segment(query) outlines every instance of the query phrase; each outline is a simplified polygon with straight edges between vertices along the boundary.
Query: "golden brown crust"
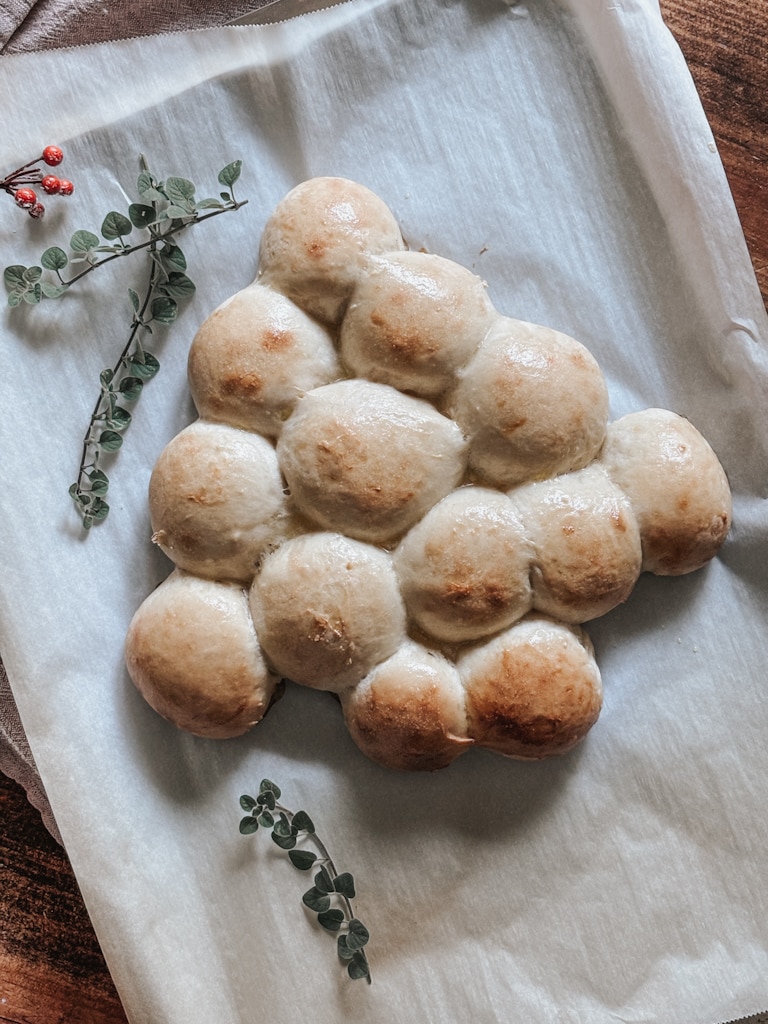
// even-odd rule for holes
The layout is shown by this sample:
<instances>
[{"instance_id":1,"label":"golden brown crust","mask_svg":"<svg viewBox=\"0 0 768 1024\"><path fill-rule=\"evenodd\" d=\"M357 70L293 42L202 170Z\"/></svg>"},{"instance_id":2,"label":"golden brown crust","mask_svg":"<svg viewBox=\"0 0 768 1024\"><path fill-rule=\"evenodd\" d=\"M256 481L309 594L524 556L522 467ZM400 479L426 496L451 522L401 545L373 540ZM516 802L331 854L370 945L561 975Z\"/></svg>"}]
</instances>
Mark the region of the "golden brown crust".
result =
<instances>
[{"instance_id":1,"label":"golden brown crust","mask_svg":"<svg viewBox=\"0 0 768 1024\"><path fill-rule=\"evenodd\" d=\"M649 409L626 415L610 425L601 460L611 478L628 496L640 527L643 552L643 569L659 575L677 575L695 571L713 558L724 542L731 526L732 500L726 475L711 446L688 420L668 410Z\"/></svg>"},{"instance_id":2,"label":"golden brown crust","mask_svg":"<svg viewBox=\"0 0 768 1024\"><path fill-rule=\"evenodd\" d=\"M581 631L542 616L529 616L496 637L459 656L458 667L467 695L468 734L479 745L513 758L530 760L565 753L579 743L597 720L602 706L602 686L598 669L585 634Z\"/></svg>"},{"instance_id":3,"label":"golden brown crust","mask_svg":"<svg viewBox=\"0 0 768 1024\"><path fill-rule=\"evenodd\" d=\"M146 598L135 614L127 632L125 655L129 673L138 690L156 711L177 726L201 737L226 738L241 735L258 723L266 712L275 692L277 678L267 669L248 610L247 595L238 584L209 581L177 570Z\"/></svg>"},{"instance_id":4,"label":"golden brown crust","mask_svg":"<svg viewBox=\"0 0 768 1024\"><path fill-rule=\"evenodd\" d=\"M506 627L531 609L532 595L529 580L532 549L514 505L504 494L484 488L466 487L454 492L435 505L401 541L394 555L400 585L410 616L430 635L443 641L458 642L474 639Z\"/></svg>"},{"instance_id":5,"label":"golden brown crust","mask_svg":"<svg viewBox=\"0 0 768 1024\"><path fill-rule=\"evenodd\" d=\"M439 654L408 639L391 658L374 668L358 686L342 695L345 721L356 744L369 758L386 767L412 771L433 771L447 766L473 744L466 734L466 715L463 689L455 666Z\"/></svg>"},{"instance_id":6,"label":"golden brown crust","mask_svg":"<svg viewBox=\"0 0 768 1024\"><path fill-rule=\"evenodd\" d=\"M371 257L357 284L341 325L340 343L342 357L355 375L394 386L402 390L430 396L440 395L453 382L456 371L467 362L487 333L496 315L481 279L456 263L430 253L406 251Z\"/></svg>"},{"instance_id":7,"label":"golden brown crust","mask_svg":"<svg viewBox=\"0 0 768 1024\"><path fill-rule=\"evenodd\" d=\"M310 687L338 691L356 684L372 667L392 654L405 637L405 612L389 554L366 544L333 533L313 533L293 538L267 557L250 590L250 606L258 634L272 666L283 676Z\"/></svg>"},{"instance_id":8,"label":"golden brown crust","mask_svg":"<svg viewBox=\"0 0 768 1024\"><path fill-rule=\"evenodd\" d=\"M405 395L385 385L359 380L347 380L316 389L300 400L294 413L285 423L277 448L279 463L291 489L291 500L302 513L325 529L340 531L367 541L385 543L396 539L460 481L466 465L466 445L459 428L425 401Z\"/></svg>"},{"instance_id":9,"label":"golden brown crust","mask_svg":"<svg viewBox=\"0 0 768 1024\"><path fill-rule=\"evenodd\" d=\"M606 613L629 597L640 573L642 557L640 531L628 498L609 478L601 466L594 464L587 468L552 479L522 486L509 493L534 549L531 574L534 608L567 622L583 623Z\"/></svg>"},{"instance_id":10,"label":"golden brown crust","mask_svg":"<svg viewBox=\"0 0 768 1024\"><path fill-rule=\"evenodd\" d=\"M473 358L460 374L458 384L448 404L448 411L470 438L470 465L484 481L504 489L528 480L553 476L587 466L597 455L604 439L608 415L607 387L597 362L583 345L568 336L548 328L500 316Z\"/></svg>"},{"instance_id":11,"label":"golden brown crust","mask_svg":"<svg viewBox=\"0 0 768 1024\"><path fill-rule=\"evenodd\" d=\"M259 279L287 296L308 313L327 323L338 323L368 255L404 249L404 244L398 223L389 209L377 195L360 184L339 177L317 177L296 185L280 202L267 222L262 235L259 254Z\"/></svg>"},{"instance_id":12,"label":"golden brown crust","mask_svg":"<svg viewBox=\"0 0 768 1024\"><path fill-rule=\"evenodd\" d=\"M264 437L224 425L197 421L175 436L159 456L150 479L149 500L153 539L177 566L207 578L251 581L261 555L289 532L291 524L274 447Z\"/></svg>"},{"instance_id":13,"label":"golden brown crust","mask_svg":"<svg viewBox=\"0 0 768 1024\"><path fill-rule=\"evenodd\" d=\"M191 394L201 417L276 437L299 397L311 389L339 377L340 369L334 345L327 331L281 294L259 284L252 284L225 302L204 321L193 339L188 358L188 376Z\"/></svg>"}]
</instances>

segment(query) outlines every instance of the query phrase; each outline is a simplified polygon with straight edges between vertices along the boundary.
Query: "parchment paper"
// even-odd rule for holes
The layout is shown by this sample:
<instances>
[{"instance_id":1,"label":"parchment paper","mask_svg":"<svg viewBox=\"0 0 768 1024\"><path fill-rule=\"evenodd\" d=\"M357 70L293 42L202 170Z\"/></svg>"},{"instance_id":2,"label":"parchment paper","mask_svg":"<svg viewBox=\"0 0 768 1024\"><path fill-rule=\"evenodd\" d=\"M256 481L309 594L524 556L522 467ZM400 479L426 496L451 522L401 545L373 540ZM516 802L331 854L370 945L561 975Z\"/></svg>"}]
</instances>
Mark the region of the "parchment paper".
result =
<instances>
[{"instance_id":1,"label":"parchment paper","mask_svg":"<svg viewBox=\"0 0 768 1024\"><path fill-rule=\"evenodd\" d=\"M0 358L1 541L0 648L38 766L111 971L132 1024L238 1024L260 1020L480 1022L717 1022L768 1006L765 644L766 573L766 319L720 162L685 65L652 0L505 3L354 0L286 25L211 30L3 60L0 75L4 121L0 165L10 169L56 140L77 191L70 201L49 199L47 218L36 224L7 205L2 214L4 264L26 262L133 199L140 152L160 176L184 174L215 195L218 169L242 157L248 206L188 232L184 245L197 293L170 332L155 339L162 372L144 391L123 449L111 467L111 517L84 539L67 497L101 369L113 362L131 321L126 289L140 285L144 269L124 261L98 272L60 302L3 312ZM687 415L711 441L729 474L735 497L735 527L720 557L702 572L677 579L642 578L627 604L589 626L607 690L602 718L578 751L551 762L524 765L477 751L430 777L392 773L367 762L352 744L333 698L293 686L252 735L225 743L197 740L166 725L136 694L122 666L122 640L133 610L172 567L151 544L145 487L160 448L195 416L184 377L187 346L204 316L255 276L258 235L271 208L294 183L313 174L346 174L378 191L398 215L409 243L457 260L483 276L500 311L567 331L590 347L609 378L613 416L653 405ZM356 875L359 914L371 931L372 986L349 982L335 957L333 939L312 925L299 900L306 882L264 836L240 837L238 798L267 776L280 783L287 804L309 810L340 866Z\"/></svg>"}]
</instances>

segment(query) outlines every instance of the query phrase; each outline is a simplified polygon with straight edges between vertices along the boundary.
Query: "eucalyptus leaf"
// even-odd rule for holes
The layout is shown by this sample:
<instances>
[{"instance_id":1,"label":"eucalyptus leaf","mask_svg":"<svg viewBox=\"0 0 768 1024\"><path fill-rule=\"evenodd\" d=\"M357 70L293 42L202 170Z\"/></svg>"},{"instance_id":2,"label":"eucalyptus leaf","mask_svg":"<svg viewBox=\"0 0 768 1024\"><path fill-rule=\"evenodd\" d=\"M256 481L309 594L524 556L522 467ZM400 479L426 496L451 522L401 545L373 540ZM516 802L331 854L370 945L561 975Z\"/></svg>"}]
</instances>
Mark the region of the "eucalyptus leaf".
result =
<instances>
[{"instance_id":1,"label":"eucalyptus leaf","mask_svg":"<svg viewBox=\"0 0 768 1024\"><path fill-rule=\"evenodd\" d=\"M140 396L143 388L143 382L139 377L133 376L126 376L120 380L118 387L120 393L126 401L136 402Z\"/></svg>"},{"instance_id":2,"label":"eucalyptus leaf","mask_svg":"<svg viewBox=\"0 0 768 1024\"><path fill-rule=\"evenodd\" d=\"M162 266L169 274L175 271L184 272L187 268L187 263L186 258L181 248L177 245L166 245L159 249L156 254Z\"/></svg>"},{"instance_id":3,"label":"eucalyptus leaf","mask_svg":"<svg viewBox=\"0 0 768 1024\"><path fill-rule=\"evenodd\" d=\"M370 979L370 971L368 963L364 956L356 951L353 956L347 967L348 976L353 980Z\"/></svg>"},{"instance_id":4,"label":"eucalyptus leaf","mask_svg":"<svg viewBox=\"0 0 768 1024\"><path fill-rule=\"evenodd\" d=\"M231 187L240 176L242 167L242 160L235 160L224 167L218 174L218 180L220 184L226 187Z\"/></svg>"},{"instance_id":5,"label":"eucalyptus leaf","mask_svg":"<svg viewBox=\"0 0 768 1024\"><path fill-rule=\"evenodd\" d=\"M259 824L257 819L251 816L246 816L241 819L239 825L239 830L241 834L246 835L255 833L259 829Z\"/></svg>"},{"instance_id":6,"label":"eucalyptus leaf","mask_svg":"<svg viewBox=\"0 0 768 1024\"><path fill-rule=\"evenodd\" d=\"M160 323L167 324L174 322L178 314L178 307L176 302L170 297L161 295L153 300L150 307L152 319Z\"/></svg>"},{"instance_id":7,"label":"eucalyptus leaf","mask_svg":"<svg viewBox=\"0 0 768 1024\"><path fill-rule=\"evenodd\" d=\"M66 252L61 248L57 246L52 246L45 250L41 257L41 263L44 268L49 270L56 271L60 270L67 266L69 258Z\"/></svg>"},{"instance_id":8,"label":"eucalyptus leaf","mask_svg":"<svg viewBox=\"0 0 768 1024\"><path fill-rule=\"evenodd\" d=\"M42 275L42 267L34 265L29 267L24 270L23 277L24 282L27 283L33 284L39 281Z\"/></svg>"},{"instance_id":9,"label":"eucalyptus leaf","mask_svg":"<svg viewBox=\"0 0 768 1024\"><path fill-rule=\"evenodd\" d=\"M282 838L296 835L287 819L281 815L279 819L274 824L274 834Z\"/></svg>"},{"instance_id":10,"label":"eucalyptus leaf","mask_svg":"<svg viewBox=\"0 0 768 1024\"><path fill-rule=\"evenodd\" d=\"M272 838L276 845L285 850L290 850L294 848L297 841L294 835L283 836L275 833L274 830L271 834Z\"/></svg>"},{"instance_id":11,"label":"eucalyptus leaf","mask_svg":"<svg viewBox=\"0 0 768 1024\"><path fill-rule=\"evenodd\" d=\"M137 292L133 289L129 287L128 292L130 301L133 309L135 313L138 313L140 308L140 298Z\"/></svg>"},{"instance_id":12,"label":"eucalyptus leaf","mask_svg":"<svg viewBox=\"0 0 768 1024\"><path fill-rule=\"evenodd\" d=\"M294 825L301 831L312 833L316 832L312 820L306 812L302 810L298 810L294 815L292 820Z\"/></svg>"},{"instance_id":13,"label":"eucalyptus leaf","mask_svg":"<svg viewBox=\"0 0 768 1024\"><path fill-rule=\"evenodd\" d=\"M128 360L128 369L135 375L143 380L148 380L155 376L160 367L159 362L154 355L148 352L144 352L140 360L137 356Z\"/></svg>"},{"instance_id":14,"label":"eucalyptus leaf","mask_svg":"<svg viewBox=\"0 0 768 1024\"><path fill-rule=\"evenodd\" d=\"M109 481L107 475L102 471L97 469L89 472L87 476L90 484L91 492L96 495L103 495L107 493L109 485Z\"/></svg>"},{"instance_id":15,"label":"eucalyptus leaf","mask_svg":"<svg viewBox=\"0 0 768 1024\"><path fill-rule=\"evenodd\" d=\"M368 943L370 937L368 931L359 919L354 918L349 922L347 938L347 945L353 949L360 949Z\"/></svg>"},{"instance_id":16,"label":"eucalyptus leaf","mask_svg":"<svg viewBox=\"0 0 768 1024\"><path fill-rule=\"evenodd\" d=\"M90 510L90 514L94 521L99 522L104 520L107 516L111 507L104 501L101 498L97 497L93 503Z\"/></svg>"},{"instance_id":17,"label":"eucalyptus leaf","mask_svg":"<svg viewBox=\"0 0 768 1024\"><path fill-rule=\"evenodd\" d=\"M357 951L350 948L347 943L347 934L341 934L337 940L337 952L340 958L347 960L351 960Z\"/></svg>"},{"instance_id":18,"label":"eucalyptus leaf","mask_svg":"<svg viewBox=\"0 0 768 1024\"><path fill-rule=\"evenodd\" d=\"M279 800L282 794L280 788L274 783L267 779L263 779L260 784L259 791L260 794L269 792L272 793L275 799Z\"/></svg>"},{"instance_id":19,"label":"eucalyptus leaf","mask_svg":"<svg viewBox=\"0 0 768 1024\"><path fill-rule=\"evenodd\" d=\"M316 888L317 887L313 887L303 894L302 901L308 908L318 913L322 913L326 911L330 908L331 902L330 897Z\"/></svg>"},{"instance_id":20,"label":"eucalyptus leaf","mask_svg":"<svg viewBox=\"0 0 768 1024\"><path fill-rule=\"evenodd\" d=\"M317 860L317 856L314 852L306 850L294 850L289 851L289 857L291 861L297 869L305 871L311 869Z\"/></svg>"},{"instance_id":21,"label":"eucalyptus leaf","mask_svg":"<svg viewBox=\"0 0 768 1024\"><path fill-rule=\"evenodd\" d=\"M170 219L174 219L179 220L194 214L194 207L190 204L181 205L176 203L168 206L164 212L165 216Z\"/></svg>"},{"instance_id":22,"label":"eucalyptus leaf","mask_svg":"<svg viewBox=\"0 0 768 1024\"><path fill-rule=\"evenodd\" d=\"M15 307L21 304L23 300L24 293L20 290L16 290L9 293L7 302L10 307Z\"/></svg>"},{"instance_id":23,"label":"eucalyptus leaf","mask_svg":"<svg viewBox=\"0 0 768 1024\"><path fill-rule=\"evenodd\" d=\"M116 211L111 211L105 217L101 227L101 233L103 237L109 240L113 240L118 238L122 239L126 235L131 233L134 225L130 219L124 215Z\"/></svg>"},{"instance_id":24,"label":"eucalyptus leaf","mask_svg":"<svg viewBox=\"0 0 768 1024\"><path fill-rule=\"evenodd\" d=\"M139 174L137 181L137 189L140 195L151 202L158 202L162 201L166 198L162 191L157 187L158 184L151 173L147 170L142 170Z\"/></svg>"},{"instance_id":25,"label":"eucalyptus leaf","mask_svg":"<svg viewBox=\"0 0 768 1024\"><path fill-rule=\"evenodd\" d=\"M132 203L128 209L128 215L132 224L138 228L146 228L156 220L156 212L154 207L145 204L137 203Z\"/></svg>"},{"instance_id":26,"label":"eucalyptus leaf","mask_svg":"<svg viewBox=\"0 0 768 1024\"><path fill-rule=\"evenodd\" d=\"M87 253L96 248L99 244L99 240L98 236L86 230L79 230L75 232L70 241L70 246L73 251L79 253Z\"/></svg>"},{"instance_id":27,"label":"eucalyptus leaf","mask_svg":"<svg viewBox=\"0 0 768 1024\"><path fill-rule=\"evenodd\" d=\"M224 209L223 205L220 200L213 198L205 198L200 200L196 201L195 205L198 210L213 209Z\"/></svg>"},{"instance_id":28,"label":"eucalyptus leaf","mask_svg":"<svg viewBox=\"0 0 768 1024\"><path fill-rule=\"evenodd\" d=\"M97 440L98 447L106 452L113 452L118 450L123 444L123 439L120 433L113 430L103 430L100 434Z\"/></svg>"},{"instance_id":29,"label":"eucalyptus leaf","mask_svg":"<svg viewBox=\"0 0 768 1024\"><path fill-rule=\"evenodd\" d=\"M182 177L174 176L169 176L165 182L165 189L168 198L172 204L178 204L183 207L185 203L194 201L195 186L190 180Z\"/></svg>"},{"instance_id":30,"label":"eucalyptus leaf","mask_svg":"<svg viewBox=\"0 0 768 1024\"><path fill-rule=\"evenodd\" d=\"M42 297L42 288L39 282L27 290L23 292L23 299L27 304L32 305L39 303Z\"/></svg>"},{"instance_id":31,"label":"eucalyptus leaf","mask_svg":"<svg viewBox=\"0 0 768 1024\"><path fill-rule=\"evenodd\" d=\"M355 898L355 888L353 876L348 872L344 872L333 879L333 886L335 891L349 899Z\"/></svg>"},{"instance_id":32,"label":"eucalyptus leaf","mask_svg":"<svg viewBox=\"0 0 768 1024\"><path fill-rule=\"evenodd\" d=\"M43 296L50 299L54 299L60 297L67 289L67 284L58 284L48 281L41 281L41 288Z\"/></svg>"},{"instance_id":33,"label":"eucalyptus leaf","mask_svg":"<svg viewBox=\"0 0 768 1024\"><path fill-rule=\"evenodd\" d=\"M183 273L178 271L174 271L169 274L168 280L161 285L163 293L175 299L180 299L187 298L195 292L195 284Z\"/></svg>"},{"instance_id":34,"label":"eucalyptus leaf","mask_svg":"<svg viewBox=\"0 0 768 1024\"><path fill-rule=\"evenodd\" d=\"M331 893L335 891L334 886L334 882L326 866L324 864L315 876L314 881L316 888L320 891L326 893Z\"/></svg>"},{"instance_id":35,"label":"eucalyptus leaf","mask_svg":"<svg viewBox=\"0 0 768 1024\"><path fill-rule=\"evenodd\" d=\"M120 406L116 406L112 411L110 416L107 421L109 426L119 431L124 431L130 424L132 418L130 413Z\"/></svg>"},{"instance_id":36,"label":"eucalyptus leaf","mask_svg":"<svg viewBox=\"0 0 768 1024\"><path fill-rule=\"evenodd\" d=\"M276 804L275 795L270 792L259 793L257 800L260 806L266 807L271 810L275 810ZM283 820L287 820L283 814L282 816Z\"/></svg>"},{"instance_id":37,"label":"eucalyptus leaf","mask_svg":"<svg viewBox=\"0 0 768 1024\"><path fill-rule=\"evenodd\" d=\"M19 287L24 287L25 283L25 279L24 275L27 268L22 265L12 265L5 268L3 276L5 285L8 290L15 289Z\"/></svg>"},{"instance_id":38,"label":"eucalyptus leaf","mask_svg":"<svg viewBox=\"0 0 768 1024\"><path fill-rule=\"evenodd\" d=\"M274 824L274 818L269 810L264 810L259 816L258 820L261 825L266 828L271 828Z\"/></svg>"},{"instance_id":39,"label":"eucalyptus leaf","mask_svg":"<svg viewBox=\"0 0 768 1024\"><path fill-rule=\"evenodd\" d=\"M256 803L255 799L251 796L247 795L242 795L239 802L242 809L247 811L251 811L256 807Z\"/></svg>"},{"instance_id":40,"label":"eucalyptus leaf","mask_svg":"<svg viewBox=\"0 0 768 1024\"><path fill-rule=\"evenodd\" d=\"M336 908L332 908L324 912L318 914L318 921L322 927L331 932L338 932L344 920L344 913L340 910Z\"/></svg>"}]
</instances>

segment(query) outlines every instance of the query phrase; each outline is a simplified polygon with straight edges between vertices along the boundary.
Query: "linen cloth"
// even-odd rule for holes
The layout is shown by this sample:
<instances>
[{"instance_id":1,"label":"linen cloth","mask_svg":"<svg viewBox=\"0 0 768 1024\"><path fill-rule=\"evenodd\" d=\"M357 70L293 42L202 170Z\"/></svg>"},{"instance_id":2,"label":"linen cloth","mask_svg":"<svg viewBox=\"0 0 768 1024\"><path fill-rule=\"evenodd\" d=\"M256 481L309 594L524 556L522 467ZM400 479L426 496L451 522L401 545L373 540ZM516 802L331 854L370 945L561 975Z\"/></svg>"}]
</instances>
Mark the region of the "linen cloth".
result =
<instances>
[{"instance_id":1,"label":"linen cloth","mask_svg":"<svg viewBox=\"0 0 768 1024\"><path fill-rule=\"evenodd\" d=\"M652 4L448 2L425 6L393 0L354 0L327 13L269 29L218 29L3 61L3 86L57 81L78 106L12 120L13 149L30 148L57 125L70 162L89 182L59 216L62 234L130 190L140 145L165 174L193 168L207 182L227 160L243 156L250 205L191 236L188 255L198 291L161 350L162 373L144 396L112 474L115 495L111 517L83 542L67 507L67 445L75 450L92 398L86 387L114 352L115 310L94 290L56 307L54 331L49 307L5 313L0 427L8 477L22 486L33 517L2 489L4 579L0 588L0 645L32 749L119 992L132 1021L245 1021L310 1005L316 1020L486 1021L724 1020L765 1007L768 937L759 909L765 903L765 707L762 695L765 602L766 321L721 165L685 65ZM436 251L481 272L500 311L563 329L591 347L609 378L613 415L656 404L689 416L710 439L728 471L736 501L735 529L720 557L703 572L676 581L643 577L628 604L589 626L606 683L606 709L586 743L570 757L539 765L515 764L478 751L430 778L389 773L366 762L351 744L332 699L294 686L251 736L219 745L176 733L145 706L126 679L120 644L133 609L171 568L149 541L145 484L162 445L194 417L185 381L186 348L203 316L255 274L256 241L268 211L296 180L322 172L344 174L369 184L393 206L412 247ZM287 803L308 808L359 881L359 913L372 930L373 987L349 985L302 914L294 872L260 842L236 835L237 798L267 774L282 786ZM20 447L39 380L55 381L56 443ZM33 259L43 235L14 232L14 257Z\"/></svg>"}]
</instances>

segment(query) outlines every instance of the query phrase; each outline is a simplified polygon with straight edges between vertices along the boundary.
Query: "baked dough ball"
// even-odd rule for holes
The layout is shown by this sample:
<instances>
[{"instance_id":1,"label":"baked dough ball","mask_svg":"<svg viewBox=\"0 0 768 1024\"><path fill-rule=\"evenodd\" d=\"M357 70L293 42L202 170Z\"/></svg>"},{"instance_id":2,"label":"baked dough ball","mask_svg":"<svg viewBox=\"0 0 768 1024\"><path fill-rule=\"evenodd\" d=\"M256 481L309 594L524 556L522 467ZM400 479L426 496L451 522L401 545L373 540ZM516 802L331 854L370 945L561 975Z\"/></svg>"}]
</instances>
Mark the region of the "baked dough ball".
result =
<instances>
[{"instance_id":1,"label":"baked dough ball","mask_svg":"<svg viewBox=\"0 0 768 1024\"><path fill-rule=\"evenodd\" d=\"M523 485L510 493L534 549L531 572L534 608L566 622L582 623L603 615L628 598L641 571L642 555L639 527L628 498L610 479L602 466L594 463L587 468L549 480Z\"/></svg>"},{"instance_id":2,"label":"baked dough ball","mask_svg":"<svg viewBox=\"0 0 768 1024\"><path fill-rule=\"evenodd\" d=\"M259 274L261 280L289 297L311 315L329 323L338 323L363 265L369 255L404 249L404 244L398 223L382 199L362 185L339 177L315 177L296 186L278 204L264 228L259 251Z\"/></svg>"},{"instance_id":3,"label":"baked dough ball","mask_svg":"<svg viewBox=\"0 0 768 1024\"><path fill-rule=\"evenodd\" d=\"M679 575L698 569L715 556L729 531L732 514L732 500L725 472L709 444L689 421L672 412L660 409L649 409L624 416L610 425L601 460L612 479L628 496L639 524L643 551L643 569L659 575Z\"/></svg>"},{"instance_id":4,"label":"baked dough ball","mask_svg":"<svg viewBox=\"0 0 768 1024\"><path fill-rule=\"evenodd\" d=\"M408 611L421 628L436 638L448 642L458 642L478 638L508 626L531 609L532 601L529 573L532 549L515 508L509 498L497 491L476 487L465 487L453 492L436 505L404 537L394 555L395 567Z\"/></svg>"},{"instance_id":5,"label":"baked dough ball","mask_svg":"<svg viewBox=\"0 0 768 1024\"><path fill-rule=\"evenodd\" d=\"M358 685L341 696L345 721L356 745L372 760L388 768L416 771L432 771L445 767L473 744L468 738L464 691L456 667L442 655L408 639L390 658L375 667Z\"/></svg>"},{"instance_id":6,"label":"baked dough ball","mask_svg":"<svg viewBox=\"0 0 768 1024\"><path fill-rule=\"evenodd\" d=\"M224 425L198 420L175 436L160 454L150 478L149 501L153 540L179 567L208 578L250 581L261 555L288 533L291 523L274 446L262 436Z\"/></svg>"},{"instance_id":7,"label":"baked dough ball","mask_svg":"<svg viewBox=\"0 0 768 1024\"><path fill-rule=\"evenodd\" d=\"M485 643L467 651L458 658L458 669L466 691L469 736L479 745L516 759L534 760L568 751L581 741L598 718L602 703L602 682L589 639L582 630L541 616L529 616Z\"/></svg>"},{"instance_id":8,"label":"baked dough ball","mask_svg":"<svg viewBox=\"0 0 768 1024\"><path fill-rule=\"evenodd\" d=\"M249 611L247 593L239 584L207 580L176 570L138 607L128 630L125 648L126 663L132 680L149 704L161 715L180 728L202 737L225 738L241 735L261 720L274 696L278 680L266 667Z\"/></svg>"},{"instance_id":9,"label":"baked dough ball","mask_svg":"<svg viewBox=\"0 0 768 1024\"><path fill-rule=\"evenodd\" d=\"M188 358L188 377L191 394L200 416L275 437L300 394L341 376L335 347L327 331L281 294L254 283L227 300L206 319L193 339Z\"/></svg>"},{"instance_id":10,"label":"baked dough ball","mask_svg":"<svg viewBox=\"0 0 768 1024\"><path fill-rule=\"evenodd\" d=\"M468 361L488 331L496 315L480 278L458 264L433 254L415 251L404 251L371 258L358 282L342 322L340 340L342 358L356 375L426 396L437 396L452 383L456 370Z\"/></svg>"},{"instance_id":11,"label":"baked dough ball","mask_svg":"<svg viewBox=\"0 0 768 1024\"><path fill-rule=\"evenodd\" d=\"M358 682L376 664L393 654L405 636L405 612L390 557L386 552L335 533L310 533L291 539L266 558L259 574L254 579L250 593L251 609L261 643L274 668L285 677L310 687L337 692Z\"/></svg>"},{"instance_id":12,"label":"baked dough ball","mask_svg":"<svg viewBox=\"0 0 768 1024\"><path fill-rule=\"evenodd\" d=\"M506 488L528 480L550 477L588 465L598 453L604 440L608 414L607 386L596 360L581 343L555 330L500 316L471 361L459 376L459 382L450 403L449 412L471 439L470 465L487 483Z\"/></svg>"},{"instance_id":13,"label":"baked dough ball","mask_svg":"<svg viewBox=\"0 0 768 1024\"><path fill-rule=\"evenodd\" d=\"M368 541L385 543L398 537L424 513L458 484L466 465L466 443L458 426L423 400L407 396L386 385L353 379L319 387L301 398L290 418L285 423L277 447L279 463L290 489L292 500L303 515L322 527Z\"/></svg>"}]
</instances>

